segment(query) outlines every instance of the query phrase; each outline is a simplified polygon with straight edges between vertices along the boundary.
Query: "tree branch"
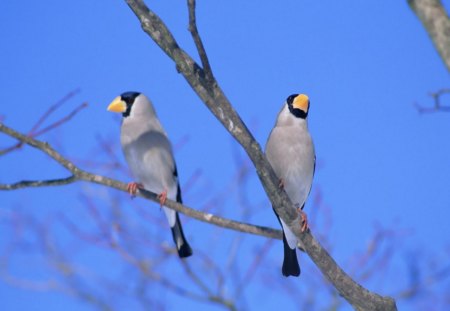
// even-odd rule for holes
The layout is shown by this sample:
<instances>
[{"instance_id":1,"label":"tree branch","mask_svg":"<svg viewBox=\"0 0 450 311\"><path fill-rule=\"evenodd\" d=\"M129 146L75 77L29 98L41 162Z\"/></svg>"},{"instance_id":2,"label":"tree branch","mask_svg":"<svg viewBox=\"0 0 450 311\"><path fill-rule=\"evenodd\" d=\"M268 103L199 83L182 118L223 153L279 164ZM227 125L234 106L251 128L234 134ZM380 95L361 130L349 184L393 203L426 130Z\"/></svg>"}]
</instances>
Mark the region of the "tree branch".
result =
<instances>
[{"instance_id":1,"label":"tree branch","mask_svg":"<svg viewBox=\"0 0 450 311\"><path fill-rule=\"evenodd\" d=\"M48 109L39 119L32 128L29 133L30 135L35 133L35 132L44 122L49 116L70 99L80 92L80 88L78 88L74 90L65 95L64 97L59 100Z\"/></svg>"},{"instance_id":2,"label":"tree branch","mask_svg":"<svg viewBox=\"0 0 450 311\"><path fill-rule=\"evenodd\" d=\"M351 279L336 263L321 245L309 232L302 233L300 229L300 220L297 211L285 192L278 187L278 179L258 144L230 103L214 78L210 82L205 78L206 74L202 68L180 47L167 27L159 17L145 5L142 0L125 0L140 21L143 29L174 62L178 71L183 75L188 83L209 109L229 132L243 147L252 161L256 168L258 176L273 206L279 215L286 223L294 233L304 244L305 250L326 277L346 300L357 310L396 310L395 302L392 298L380 296L370 292Z\"/></svg>"},{"instance_id":3,"label":"tree branch","mask_svg":"<svg viewBox=\"0 0 450 311\"><path fill-rule=\"evenodd\" d=\"M420 105L416 103L414 105L420 114L426 113L439 112L450 112L450 106L446 106L442 105L441 100L442 97L447 94L450 94L450 89L446 88L437 91L429 94L433 99L434 103L432 107L427 107Z\"/></svg>"},{"instance_id":4,"label":"tree branch","mask_svg":"<svg viewBox=\"0 0 450 311\"><path fill-rule=\"evenodd\" d=\"M0 123L0 131L45 153L72 173L73 175L67 178L41 181L23 181L11 184L0 184L0 190L13 190L28 187L52 186L69 184L78 181L86 181L96 183L127 192L127 184L102 176L93 174L80 169L56 151L48 144L20 133ZM171 200L167 199L165 205L170 208L198 220L225 228L246 233L282 240L282 234L281 230L239 222L199 211ZM139 196L155 202L159 202L158 195L152 192L143 189L139 189L137 196Z\"/></svg>"},{"instance_id":5,"label":"tree branch","mask_svg":"<svg viewBox=\"0 0 450 311\"><path fill-rule=\"evenodd\" d=\"M29 181L25 180L11 184L0 184L0 190L15 190L23 188L36 187L58 186L62 185L66 185L74 182L77 181L77 177L73 175L70 176L66 178L65 178L49 180L35 181Z\"/></svg>"},{"instance_id":6,"label":"tree branch","mask_svg":"<svg viewBox=\"0 0 450 311\"><path fill-rule=\"evenodd\" d=\"M231 134L244 148L256 167L258 175L272 203L280 216L300 234L300 220L297 211L284 191L280 191L278 185L278 179L272 169L261 150L261 148L233 108L224 94L215 81L207 83L203 69L183 50L180 48L170 32L160 18L153 12L146 7L142 0L125 0L140 20L143 29L175 63L179 72L183 75L192 88L207 106L207 107L226 128Z\"/></svg>"},{"instance_id":7,"label":"tree branch","mask_svg":"<svg viewBox=\"0 0 450 311\"><path fill-rule=\"evenodd\" d=\"M30 136L36 137L57 127L64 123L69 121L79 112L83 109L87 107L88 105L87 103L83 103L77 107L71 112L66 116L60 119L40 130L34 129L30 132Z\"/></svg>"},{"instance_id":8,"label":"tree branch","mask_svg":"<svg viewBox=\"0 0 450 311\"><path fill-rule=\"evenodd\" d=\"M420 20L428 33L434 45L446 66L448 71L450 71L450 20L440 0L408 0L408 4Z\"/></svg>"},{"instance_id":9,"label":"tree branch","mask_svg":"<svg viewBox=\"0 0 450 311\"><path fill-rule=\"evenodd\" d=\"M202 63L204 73L205 72L207 81L213 81L213 75L212 70L210 66L208 57L202 41L200 36L198 32L196 21L196 0L188 0L189 20L189 30L191 34L195 44Z\"/></svg>"},{"instance_id":10,"label":"tree branch","mask_svg":"<svg viewBox=\"0 0 450 311\"><path fill-rule=\"evenodd\" d=\"M76 114L87 106L87 102L82 104L76 108L70 113L64 117L56 121L42 129L39 129L49 116L70 99L77 94L81 90L77 89L72 91L67 94L57 102L50 107L39 119L33 126L29 132L28 131L28 136L32 137L36 137L53 129L72 119ZM10 152L22 147L23 142L19 142L4 149L0 150L0 156L4 155Z\"/></svg>"}]
</instances>

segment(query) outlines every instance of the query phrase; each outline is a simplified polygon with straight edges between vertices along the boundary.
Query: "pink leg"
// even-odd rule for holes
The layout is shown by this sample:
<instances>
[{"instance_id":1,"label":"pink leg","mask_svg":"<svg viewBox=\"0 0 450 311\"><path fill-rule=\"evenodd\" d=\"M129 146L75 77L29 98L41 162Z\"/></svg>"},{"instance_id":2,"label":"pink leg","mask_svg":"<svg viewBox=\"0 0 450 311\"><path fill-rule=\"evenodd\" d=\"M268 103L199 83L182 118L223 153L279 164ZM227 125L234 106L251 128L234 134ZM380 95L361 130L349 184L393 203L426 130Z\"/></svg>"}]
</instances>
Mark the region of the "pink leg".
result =
<instances>
[{"instance_id":1,"label":"pink leg","mask_svg":"<svg viewBox=\"0 0 450 311\"><path fill-rule=\"evenodd\" d=\"M166 203L167 195L167 190L164 190L163 192L158 195L158 199L159 199L161 207L163 204L164 206L165 201Z\"/></svg>"},{"instance_id":2,"label":"pink leg","mask_svg":"<svg viewBox=\"0 0 450 311\"><path fill-rule=\"evenodd\" d=\"M299 211L301 219L301 231L304 232L309 229L308 221L306 213L302 210L300 209L297 211Z\"/></svg>"},{"instance_id":3,"label":"pink leg","mask_svg":"<svg viewBox=\"0 0 450 311\"><path fill-rule=\"evenodd\" d=\"M133 182L129 182L127 186L127 190L132 197L134 197L136 195L137 191L139 188L143 188L143 185L139 183Z\"/></svg>"}]
</instances>

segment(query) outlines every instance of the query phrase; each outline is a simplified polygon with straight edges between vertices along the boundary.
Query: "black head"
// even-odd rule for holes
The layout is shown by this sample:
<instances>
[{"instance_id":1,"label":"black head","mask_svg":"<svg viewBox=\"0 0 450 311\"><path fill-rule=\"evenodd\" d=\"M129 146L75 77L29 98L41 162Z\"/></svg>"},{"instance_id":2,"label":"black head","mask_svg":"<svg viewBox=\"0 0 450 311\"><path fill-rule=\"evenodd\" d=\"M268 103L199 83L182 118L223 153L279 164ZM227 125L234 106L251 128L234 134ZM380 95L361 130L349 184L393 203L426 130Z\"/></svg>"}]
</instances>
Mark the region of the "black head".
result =
<instances>
[{"instance_id":1,"label":"black head","mask_svg":"<svg viewBox=\"0 0 450 311\"><path fill-rule=\"evenodd\" d=\"M120 95L120 97L126 104L126 110L122 113L123 117L128 117L130 114L131 108L133 104L135 101L136 97L140 95L142 93L136 92L125 92Z\"/></svg>"}]
</instances>

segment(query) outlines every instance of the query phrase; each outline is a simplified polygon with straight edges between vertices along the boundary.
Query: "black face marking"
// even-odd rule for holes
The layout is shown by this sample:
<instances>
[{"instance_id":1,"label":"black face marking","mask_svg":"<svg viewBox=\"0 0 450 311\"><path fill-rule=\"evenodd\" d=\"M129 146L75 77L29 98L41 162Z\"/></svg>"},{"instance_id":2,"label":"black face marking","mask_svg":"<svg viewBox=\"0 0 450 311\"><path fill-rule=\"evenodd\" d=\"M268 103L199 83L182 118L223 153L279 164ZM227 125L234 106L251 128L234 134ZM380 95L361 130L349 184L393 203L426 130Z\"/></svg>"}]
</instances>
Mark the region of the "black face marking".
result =
<instances>
[{"instance_id":1,"label":"black face marking","mask_svg":"<svg viewBox=\"0 0 450 311\"><path fill-rule=\"evenodd\" d=\"M121 99L126 103L127 107L126 111L124 112L123 113L123 117L128 117L130 113L131 109L132 106L137 96L138 96L142 93L136 92L126 92L122 94L121 95Z\"/></svg>"},{"instance_id":2,"label":"black face marking","mask_svg":"<svg viewBox=\"0 0 450 311\"><path fill-rule=\"evenodd\" d=\"M295 98L296 97L300 94L293 94L289 96L288 97L286 100L289 106L292 106L293 104L293 102Z\"/></svg>"},{"instance_id":3,"label":"black face marking","mask_svg":"<svg viewBox=\"0 0 450 311\"><path fill-rule=\"evenodd\" d=\"M296 108L293 107L293 103L294 99L299 95L297 94L292 94L294 95L290 95L286 100L288 107L290 111L295 117L299 118L306 119L308 112L306 112L300 109Z\"/></svg>"}]
</instances>

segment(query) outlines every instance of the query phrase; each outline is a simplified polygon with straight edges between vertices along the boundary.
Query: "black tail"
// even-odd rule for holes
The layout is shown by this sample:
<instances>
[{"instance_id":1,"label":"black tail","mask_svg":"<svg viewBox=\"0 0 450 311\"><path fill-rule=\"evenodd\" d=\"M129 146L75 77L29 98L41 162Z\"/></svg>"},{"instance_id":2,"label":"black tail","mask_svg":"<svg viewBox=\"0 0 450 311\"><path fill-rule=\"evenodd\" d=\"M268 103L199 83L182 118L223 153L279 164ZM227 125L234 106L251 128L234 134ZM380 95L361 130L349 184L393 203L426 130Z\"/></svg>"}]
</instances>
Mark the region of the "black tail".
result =
<instances>
[{"instance_id":1,"label":"black tail","mask_svg":"<svg viewBox=\"0 0 450 311\"><path fill-rule=\"evenodd\" d=\"M290 276L294 276L298 277L300 274L300 268L297 257L296 253L296 249L291 249L288 244L283 230L283 238L284 256L282 268L282 272L283 276L287 277ZM279 217L274 208L275 215L276 215L281 227L282 227L282 225Z\"/></svg>"},{"instance_id":2,"label":"black tail","mask_svg":"<svg viewBox=\"0 0 450 311\"><path fill-rule=\"evenodd\" d=\"M191 256L193 254L192 250L185 237L183 231L179 217L178 211L176 214L176 219L174 227L171 228L173 239L177 248L178 253L180 258L183 258ZM182 204L181 192L179 183L178 182L177 189L177 195L176 199L178 203ZM177 174L176 169L175 170L175 174Z\"/></svg>"},{"instance_id":3,"label":"black tail","mask_svg":"<svg viewBox=\"0 0 450 311\"><path fill-rule=\"evenodd\" d=\"M298 277L300 274L300 268L297 257L296 253L296 249L291 249L288 244L285 237L284 232L283 233L284 257L282 268L282 272L283 276L287 277L290 276L294 276Z\"/></svg>"},{"instance_id":4,"label":"black tail","mask_svg":"<svg viewBox=\"0 0 450 311\"><path fill-rule=\"evenodd\" d=\"M192 255L192 250L185 237L183 231L179 217L178 212L176 214L176 221L174 227L171 228L173 239L177 248L178 253L180 258L188 257Z\"/></svg>"}]
</instances>

